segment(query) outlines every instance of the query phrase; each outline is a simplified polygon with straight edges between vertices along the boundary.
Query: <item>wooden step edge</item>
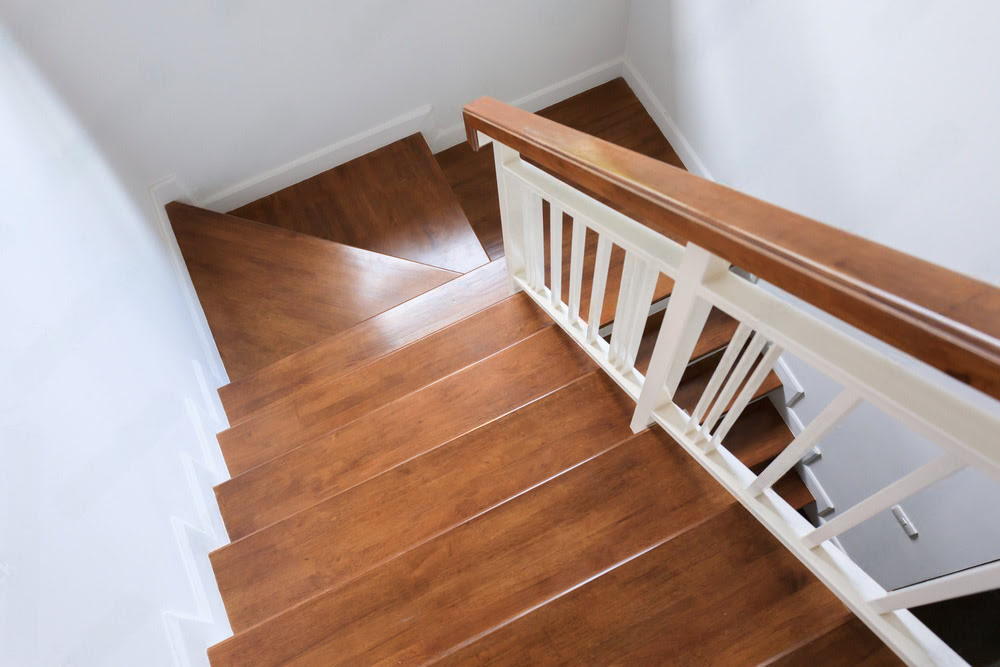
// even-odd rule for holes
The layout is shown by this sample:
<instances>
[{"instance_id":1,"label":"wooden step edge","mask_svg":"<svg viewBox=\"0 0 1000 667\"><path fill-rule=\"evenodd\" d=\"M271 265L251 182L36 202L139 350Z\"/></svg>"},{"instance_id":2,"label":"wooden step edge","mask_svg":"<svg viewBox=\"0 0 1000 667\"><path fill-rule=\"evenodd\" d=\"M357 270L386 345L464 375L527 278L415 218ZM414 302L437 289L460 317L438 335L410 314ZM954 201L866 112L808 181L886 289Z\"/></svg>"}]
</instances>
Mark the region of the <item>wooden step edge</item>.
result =
<instances>
[{"instance_id":1,"label":"wooden step edge","mask_svg":"<svg viewBox=\"0 0 1000 667\"><path fill-rule=\"evenodd\" d=\"M555 594L538 603L515 614L487 629L452 646L435 656L431 662L436 662L444 659L488 636L537 611L564 598L576 591L592 585L630 563L664 546L688 533L695 531L727 511L731 510L738 505L736 499L732 497L732 503L718 508L695 521L685 526L656 542L592 575L586 579ZM626 438L621 444L633 438ZM644 432L632 436L637 437Z\"/></svg>"},{"instance_id":2,"label":"wooden step edge","mask_svg":"<svg viewBox=\"0 0 1000 667\"><path fill-rule=\"evenodd\" d=\"M494 349L493 353L500 351L553 324L546 314L526 294L518 293L490 305L434 332L371 359L333 378L306 385L278 400L262 408L244 420L218 433L216 438L232 473L238 475L273 457L261 460L247 468L243 458L231 461L239 449L247 445L239 439L244 428L253 428L255 423L262 424L284 410L294 410L297 416L302 417L296 402L305 397L313 396L324 387L352 382L351 378L369 373L380 365L389 362L394 358L405 359L415 349L430 344L446 344L445 338L450 330L471 325L475 327L480 320L488 323L494 319L497 313L520 318L523 328L536 327L505 346ZM307 439L313 439L347 424L351 419L325 431L317 431ZM414 391L446 376L439 374L421 384ZM451 372L459 370L484 358L480 358L460 366L456 366ZM346 406L343 411L350 411L358 406ZM403 394L389 401L396 400L407 395ZM371 409L378 409L387 403L383 403ZM290 450L286 448L275 456ZM301 445L308 440L301 439ZM238 464L234 472L233 464Z\"/></svg>"},{"instance_id":3,"label":"wooden step edge","mask_svg":"<svg viewBox=\"0 0 1000 667\"><path fill-rule=\"evenodd\" d=\"M408 333L401 330L394 333L408 343L430 334L481 310L509 296L506 278L506 261L502 258L488 263L360 322L347 329L269 365L251 374L222 386L217 391L230 424L234 425L246 420L259 410L296 390L284 381L274 382L271 376L280 375L290 368L292 375L308 377L309 371L325 360L329 363L329 347L357 335L362 328L373 328L394 311L413 307L418 301L431 299L435 292L450 292L485 279L494 291L503 290L504 294L493 300L487 295L488 302L453 319L438 320L425 325L409 338ZM324 380L332 380L343 373L371 360L390 353L402 345L390 345L373 356L366 356L361 352L359 358L351 359L345 354L336 355L342 363L333 372L320 375ZM447 300L453 305L457 299L451 294ZM502 273L503 277L492 276L493 273Z\"/></svg>"},{"instance_id":4,"label":"wooden step edge","mask_svg":"<svg viewBox=\"0 0 1000 667\"><path fill-rule=\"evenodd\" d=\"M397 403L409 399L416 394L466 371L470 368L489 360L540 334L553 328L555 322L550 322L528 336L497 350L473 363L469 364L444 375L381 406L371 412L376 412L390 408ZM234 481L238 480L241 476L268 464L316 440L329 437L338 431L351 425L360 419L366 418L370 413L365 413L335 428L298 445L245 470L239 474L221 482L213 487L215 489ZM475 427L480 427L495 420L491 420ZM536 398L523 405L527 405L539 399Z\"/></svg>"},{"instance_id":5,"label":"wooden step edge","mask_svg":"<svg viewBox=\"0 0 1000 667\"><path fill-rule=\"evenodd\" d=\"M567 474L616 450L639 438L648 437L648 428L623 438L584 460L511 497L428 538L382 561L349 580L320 591L270 616L244 628L230 637L209 648L209 655L211 659L212 648L221 644L236 641L243 635L253 632L278 618L291 614L321 597L328 595L386 564L459 528L485 516L532 491L536 491L547 484L556 483ZM735 497L729 497L727 502L655 542L601 570L537 604L522 610L487 630L478 634L435 658L439 659L463 646L491 633L532 612L582 587L685 534L700 527L725 512L739 506ZM210 552L210 556L224 548L224 546ZM666 440L674 440L668 435L663 435Z\"/></svg>"},{"instance_id":6,"label":"wooden step edge","mask_svg":"<svg viewBox=\"0 0 1000 667\"><path fill-rule=\"evenodd\" d=\"M575 377L503 412L485 420L466 430L453 434L442 442L437 443L415 455L399 461L373 475L326 495L290 514L270 522L255 529L238 539L265 529L283 519L294 515L371 479L451 442L475 430L504 417L553 393L599 369L592 369L579 374ZM274 462L320 439L330 436L327 434L290 450L239 475L214 486L213 490L228 534L231 534L229 522L223 509L229 503L224 497L229 487L240 483L240 478ZM369 414L385 410L391 410L395 404L469 369L519 345L532 338L544 335L550 330L558 331L548 326L521 341L496 352L480 361L448 375L435 382L390 403ZM587 357L581 356L581 363L593 365ZM331 433L352 425L357 419L342 426ZM369 415L364 415L358 418L363 419Z\"/></svg>"}]
</instances>

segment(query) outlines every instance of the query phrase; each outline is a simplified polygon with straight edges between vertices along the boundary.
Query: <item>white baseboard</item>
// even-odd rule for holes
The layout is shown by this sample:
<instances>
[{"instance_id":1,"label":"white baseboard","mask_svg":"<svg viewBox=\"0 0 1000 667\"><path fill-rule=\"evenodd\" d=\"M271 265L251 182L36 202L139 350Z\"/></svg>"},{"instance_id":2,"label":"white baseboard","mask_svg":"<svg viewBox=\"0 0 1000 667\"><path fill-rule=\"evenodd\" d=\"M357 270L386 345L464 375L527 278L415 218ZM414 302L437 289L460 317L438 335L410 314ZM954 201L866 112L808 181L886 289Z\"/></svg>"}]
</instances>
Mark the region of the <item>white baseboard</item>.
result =
<instances>
[{"instance_id":1,"label":"white baseboard","mask_svg":"<svg viewBox=\"0 0 1000 667\"><path fill-rule=\"evenodd\" d=\"M199 206L219 212L227 212L323 172L386 145L402 139L419 131L432 110L431 105L425 105L288 162L250 177L200 199Z\"/></svg>"},{"instance_id":2,"label":"white baseboard","mask_svg":"<svg viewBox=\"0 0 1000 667\"><path fill-rule=\"evenodd\" d=\"M690 172L707 179L715 180L705 165L654 93L652 89L629 58L626 55L623 59L623 75L659 128L676 152L685 166Z\"/></svg>"},{"instance_id":3,"label":"white baseboard","mask_svg":"<svg viewBox=\"0 0 1000 667\"><path fill-rule=\"evenodd\" d=\"M180 454L180 462L187 480L195 509L195 524L173 515L170 519L194 600L194 612L165 611L162 616L177 667L208 666L207 651L208 647L232 635L231 627L214 575L208 553L229 542L228 537L212 488L229 476L214 436L216 432L193 399L187 399L185 403L194 436L198 440L201 457L197 458L185 452Z\"/></svg>"},{"instance_id":4,"label":"white baseboard","mask_svg":"<svg viewBox=\"0 0 1000 667\"><path fill-rule=\"evenodd\" d=\"M604 62L584 71L509 102L513 106L532 112L539 110L613 79L622 75L624 58L621 56ZM427 139L432 151L436 153L466 140L464 124L460 122L435 132Z\"/></svg>"},{"instance_id":5,"label":"white baseboard","mask_svg":"<svg viewBox=\"0 0 1000 667\"><path fill-rule=\"evenodd\" d=\"M174 201L191 202L190 195L178 182L175 176L171 175L150 186L147 190L161 237L170 256L170 260L197 333L197 335L216 388L228 383L229 379L194 287L164 207L167 203Z\"/></svg>"}]
</instances>

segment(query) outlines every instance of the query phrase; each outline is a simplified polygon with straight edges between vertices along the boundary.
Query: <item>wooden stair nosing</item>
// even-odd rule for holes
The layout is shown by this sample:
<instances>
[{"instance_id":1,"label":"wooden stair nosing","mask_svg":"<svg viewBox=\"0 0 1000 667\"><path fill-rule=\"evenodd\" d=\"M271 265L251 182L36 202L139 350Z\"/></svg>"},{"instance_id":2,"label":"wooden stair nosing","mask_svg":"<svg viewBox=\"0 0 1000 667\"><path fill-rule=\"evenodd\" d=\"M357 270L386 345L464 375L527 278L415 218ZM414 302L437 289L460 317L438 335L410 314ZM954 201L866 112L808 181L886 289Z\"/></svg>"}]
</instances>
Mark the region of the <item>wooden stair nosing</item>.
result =
<instances>
[{"instance_id":1,"label":"wooden stair nosing","mask_svg":"<svg viewBox=\"0 0 1000 667\"><path fill-rule=\"evenodd\" d=\"M818 631L796 643L761 664L771 666L782 666L828 664L850 665L860 667L884 667L902 665L902 661L856 616L851 616L845 619L836 619Z\"/></svg>"},{"instance_id":2,"label":"wooden stair nosing","mask_svg":"<svg viewBox=\"0 0 1000 667\"><path fill-rule=\"evenodd\" d=\"M330 589L209 649L213 664L240 664L251 655L258 665L297 659L318 662L400 660L419 663L565 591L735 502L675 443L661 431L650 429L630 438L580 466L436 538L335 589Z\"/></svg>"},{"instance_id":3,"label":"wooden stair nosing","mask_svg":"<svg viewBox=\"0 0 1000 667\"><path fill-rule=\"evenodd\" d=\"M632 436L629 424L634 404L598 369L515 411L333 497L212 552L210 556L232 628L236 633L322 591L339 585L416 546L557 477Z\"/></svg>"},{"instance_id":4,"label":"wooden stair nosing","mask_svg":"<svg viewBox=\"0 0 1000 667\"><path fill-rule=\"evenodd\" d=\"M369 412L406 395L510 346L553 323L525 294L515 294L444 328L340 375L334 380L311 385L265 407L249 418L218 434L218 440L231 475L236 476L310 440L321 436Z\"/></svg>"},{"instance_id":5,"label":"wooden stair nosing","mask_svg":"<svg viewBox=\"0 0 1000 667\"><path fill-rule=\"evenodd\" d=\"M269 404L314 383L328 381L359 366L464 318L509 296L505 262L498 259L360 323L343 332L306 348L274 363L253 374L219 388L219 394L231 424L237 424Z\"/></svg>"},{"instance_id":6,"label":"wooden stair nosing","mask_svg":"<svg viewBox=\"0 0 1000 667\"><path fill-rule=\"evenodd\" d=\"M749 664L766 658L788 642L789 618L822 623L831 612L841 617L849 613L843 604L741 507L733 505L557 598L447 651L443 664L659 664L663 662Z\"/></svg>"},{"instance_id":7,"label":"wooden stair nosing","mask_svg":"<svg viewBox=\"0 0 1000 667\"><path fill-rule=\"evenodd\" d=\"M518 343L359 418L329 434L298 447L215 487L216 497L231 539L239 538L293 514L528 403L578 378L596 367L589 357L556 327L547 327Z\"/></svg>"}]
</instances>

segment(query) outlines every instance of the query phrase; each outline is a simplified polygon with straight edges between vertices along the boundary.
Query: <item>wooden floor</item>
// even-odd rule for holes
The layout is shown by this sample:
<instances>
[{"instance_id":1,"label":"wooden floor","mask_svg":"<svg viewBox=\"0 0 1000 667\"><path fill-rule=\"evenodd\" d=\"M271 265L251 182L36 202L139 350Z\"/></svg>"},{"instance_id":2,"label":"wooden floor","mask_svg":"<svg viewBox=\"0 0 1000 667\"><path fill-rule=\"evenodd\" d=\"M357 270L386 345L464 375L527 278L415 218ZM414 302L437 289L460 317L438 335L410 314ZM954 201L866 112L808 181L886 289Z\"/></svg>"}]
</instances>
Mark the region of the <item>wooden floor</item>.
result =
<instances>
[{"instance_id":1,"label":"wooden floor","mask_svg":"<svg viewBox=\"0 0 1000 667\"><path fill-rule=\"evenodd\" d=\"M684 166L653 120L623 78L618 78L539 111L539 115L681 168ZM465 142L439 153L435 156L458 199L468 219L491 259L503 257L503 249L492 144L475 153Z\"/></svg>"},{"instance_id":2,"label":"wooden floor","mask_svg":"<svg viewBox=\"0 0 1000 667\"><path fill-rule=\"evenodd\" d=\"M235 381L409 299L458 277L455 273L190 206L172 202L167 213L230 379Z\"/></svg>"},{"instance_id":3,"label":"wooden floor","mask_svg":"<svg viewBox=\"0 0 1000 667\"><path fill-rule=\"evenodd\" d=\"M462 273L487 263L488 258L422 136L415 134L234 210L230 214L357 247Z\"/></svg>"}]
</instances>

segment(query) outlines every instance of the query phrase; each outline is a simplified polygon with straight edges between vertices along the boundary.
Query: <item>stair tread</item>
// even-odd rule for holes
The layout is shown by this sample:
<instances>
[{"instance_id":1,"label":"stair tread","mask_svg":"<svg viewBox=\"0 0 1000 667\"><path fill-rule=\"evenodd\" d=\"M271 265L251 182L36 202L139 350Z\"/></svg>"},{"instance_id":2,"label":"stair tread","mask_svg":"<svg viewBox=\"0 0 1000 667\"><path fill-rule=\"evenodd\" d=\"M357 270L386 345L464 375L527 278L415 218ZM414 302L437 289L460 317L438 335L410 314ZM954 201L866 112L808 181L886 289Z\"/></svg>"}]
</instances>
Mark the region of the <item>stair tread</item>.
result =
<instances>
[{"instance_id":1,"label":"stair tread","mask_svg":"<svg viewBox=\"0 0 1000 667\"><path fill-rule=\"evenodd\" d=\"M684 410L691 412L697 404L709 382L713 373L721 360L722 354L721 350L713 354L690 363L684 373L680 384L674 396L674 402ZM754 394L755 399L763 396L781 387L781 382L775 373L771 370ZM725 410L729 410L745 383L744 379Z\"/></svg>"},{"instance_id":2,"label":"stair tread","mask_svg":"<svg viewBox=\"0 0 1000 667\"><path fill-rule=\"evenodd\" d=\"M255 373L224 386L218 391L231 424L239 423L267 405L317 383L329 381L357 367L460 320L509 296L505 262L501 260L479 268L400 304L336 335L325 339L277 361Z\"/></svg>"},{"instance_id":3,"label":"stair tread","mask_svg":"<svg viewBox=\"0 0 1000 667\"><path fill-rule=\"evenodd\" d=\"M173 201L166 208L179 246L229 376L238 379L457 277L456 273L245 220ZM362 280L370 287L362 291L345 287Z\"/></svg>"},{"instance_id":4,"label":"stair tread","mask_svg":"<svg viewBox=\"0 0 1000 667\"><path fill-rule=\"evenodd\" d=\"M739 417L723 442L724 447L749 468L762 470L765 465L787 447L795 438L771 400L759 400L750 404Z\"/></svg>"},{"instance_id":5,"label":"stair tread","mask_svg":"<svg viewBox=\"0 0 1000 667\"><path fill-rule=\"evenodd\" d=\"M647 430L556 478L424 544L339 587L324 592L209 649L213 664L274 664L295 660L318 663L395 661L422 662L553 597L731 505L734 500L674 442L658 430Z\"/></svg>"},{"instance_id":6,"label":"stair tread","mask_svg":"<svg viewBox=\"0 0 1000 667\"><path fill-rule=\"evenodd\" d=\"M222 516L232 539L237 539L299 511L534 400L593 370L597 366L561 330L550 326L511 347L360 418L324 436L296 448L215 487Z\"/></svg>"},{"instance_id":7,"label":"stair tread","mask_svg":"<svg viewBox=\"0 0 1000 667\"><path fill-rule=\"evenodd\" d=\"M233 631L238 632L324 590L342 584L369 569L598 454L631 435L628 425L634 405L616 385L599 371L594 371L561 389L370 480L211 553L211 559Z\"/></svg>"},{"instance_id":8,"label":"stair tread","mask_svg":"<svg viewBox=\"0 0 1000 667\"><path fill-rule=\"evenodd\" d=\"M836 665L864 667L885 667L904 664L858 617L852 616L835 626L799 643L768 661L764 664L776 667L788 667L796 665Z\"/></svg>"},{"instance_id":9,"label":"stair tread","mask_svg":"<svg viewBox=\"0 0 1000 667\"><path fill-rule=\"evenodd\" d=\"M717 308L713 308L710 313L690 359L697 360L726 346L734 334L739 323L733 318ZM646 374L657 337L666 311L662 310L648 317L636 356L635 368L641 373Z\"/></svg>"},{"instance_id":10,"label":"stair tread","mask_svg":"<svg viewBox=\"0 0 1000 667\"><path fill-rule=\"evenodd\" d=\"M551 324L551 319L524 294L517 294L451 325L339 376L333 381L311 385L260 410L250 418L217 435L231 475L236 475L339 427L361 416L517 342Z\"/></svg>"},{"instance_id":11,"label":"stair tread","mask_svg":"<svg viewBox=\"0 0 1000 667\"><path fill-rule=\"evenodd\" d=\"M463 273L485 264L489 259L423 137L417 133L233 210L231 214L377 252Z\"/></svg>"},{"instance_id":12,"label":"stair tread","mask_svg":"<svg viewBox=\"0 0 1000 667\"><path fill-rule=\"evenodd\" d=\"M847 608L740 506L733 506L582 586L459 648L444 660L444 664L663 664L752 664L773 655L800 636L801 628L848 615Z\"/></svg>"}]
</instances>

